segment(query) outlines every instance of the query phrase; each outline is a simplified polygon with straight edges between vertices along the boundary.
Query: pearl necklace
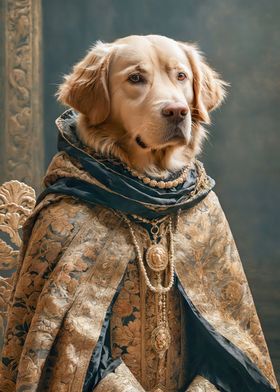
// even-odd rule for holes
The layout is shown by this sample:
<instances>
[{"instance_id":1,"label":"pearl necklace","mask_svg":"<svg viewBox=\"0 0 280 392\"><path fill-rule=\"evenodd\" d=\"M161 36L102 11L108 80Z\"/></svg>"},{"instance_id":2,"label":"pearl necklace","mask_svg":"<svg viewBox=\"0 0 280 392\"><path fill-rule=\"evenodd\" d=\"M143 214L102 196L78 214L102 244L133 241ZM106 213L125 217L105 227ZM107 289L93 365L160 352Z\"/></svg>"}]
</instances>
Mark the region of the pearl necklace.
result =
<instances>
[{"instance_id":1,"label":"pearl necklace","mask_svg":"<svg viewBox=\"0 0 280 392\"><path fill-rule=\"evenodd\" d=\"M140 173L134 169L129 168L128 166L126 167L129 172L135 177L136 177L142 181L143 183L152 187L157 187L163 189L171 188L176 187L180 184L184 183L187 177L190 166L191 165L187 165L182 172L182 174L177 178L171 181L165 181L161 180L159 181L148 177Z\"/></svg>"}]
</instances>

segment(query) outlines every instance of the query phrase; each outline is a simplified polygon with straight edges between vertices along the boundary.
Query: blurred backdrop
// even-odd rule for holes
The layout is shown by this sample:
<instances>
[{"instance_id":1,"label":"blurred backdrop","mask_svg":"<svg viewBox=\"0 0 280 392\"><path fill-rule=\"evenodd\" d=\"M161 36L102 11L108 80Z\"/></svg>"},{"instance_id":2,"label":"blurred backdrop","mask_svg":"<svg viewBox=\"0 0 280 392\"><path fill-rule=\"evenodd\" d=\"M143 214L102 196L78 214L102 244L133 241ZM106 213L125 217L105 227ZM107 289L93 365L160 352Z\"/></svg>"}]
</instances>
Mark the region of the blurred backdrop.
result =
<instances>
[{"instance_id":1,"label":"blurred backdrop","mask_svg":"<svg viewBox=\"0 0 280 392\"><path fill-rule=\"evenodd\" d=\"M245 268L278 377L280 365L280 335L279 331L280 311L279 301L280 263L279 229L280 221L279 197L280 189L279 129L280 117L280 4L279 0L234 0L177 0L173 2L166 0L78 0L59 1L49 0L43 2L43 72L45 159L46 167L55 152L57 134L54 121L64 109L57 104L54 97L57 86L62 80L62 75L70 71L72 65L79 60L96 40L112 41L120 37L132 34L162 34L179 40L197 42L211 64L231 85L227 99L223 106L213 114L213 124L209 128L210 134L200 158L205 164L207 171L217 181L216 190L230 223Z\"/></svg>"}]
</instances>

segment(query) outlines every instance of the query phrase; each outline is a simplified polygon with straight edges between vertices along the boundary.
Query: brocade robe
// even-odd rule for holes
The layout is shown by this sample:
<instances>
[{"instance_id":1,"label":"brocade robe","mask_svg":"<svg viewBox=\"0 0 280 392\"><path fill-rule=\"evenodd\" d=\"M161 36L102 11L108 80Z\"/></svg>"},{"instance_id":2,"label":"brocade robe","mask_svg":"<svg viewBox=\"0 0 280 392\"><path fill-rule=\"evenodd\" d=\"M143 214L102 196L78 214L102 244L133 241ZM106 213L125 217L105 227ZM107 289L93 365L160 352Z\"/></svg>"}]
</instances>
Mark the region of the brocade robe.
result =
<instances>
[{"instance_id":1,"label":"brocade robe","mask_svg":"<svg viewBox=\"0 0 280 392\"><path fill-rule=\"evenodd\" d=\"M10 309L1 369L0 390L4 392L23 391L82 391L92 354L96 353L98 380L94 391L143 391L143 381L141 355L136 357L136 366L129 356L107 362L109 369L103 368L102 353L105 342L100 337L106 335L109 325L104 320L125 273L129 273L129 265L136 258L127 227L110 210L98 207L92 208L70 197L48 195L36 209L26 226L25 234L31 236L22 250L22 262L19 269ZM188 330L184 335L191 341L185 346L186 352L177 366L187 371L185 390L194 391L204 390L191 386L195 376L200 375L206 379L203 383L209 383L205 390L214 391L218 388L227 391L276 391L276 383L269 355L244 272L228 225L215 194L212 190L203 200L194 207L182 213L178 229L174 237L177 286L183 311L189 322ZM130 348L139 345L139 333L146 342L141 325L137 325L132 339L127 341ZM136 228L138 239L144 244L150 240L143 228ZM114 302L116 313L109 317L117 325L119 316L118 299ZM179 372L171 361L168 372ZM177 338L178 331L176 327L170 331ZM140 276L135 272L135 282Z\"/></svg>"}]
</instances>

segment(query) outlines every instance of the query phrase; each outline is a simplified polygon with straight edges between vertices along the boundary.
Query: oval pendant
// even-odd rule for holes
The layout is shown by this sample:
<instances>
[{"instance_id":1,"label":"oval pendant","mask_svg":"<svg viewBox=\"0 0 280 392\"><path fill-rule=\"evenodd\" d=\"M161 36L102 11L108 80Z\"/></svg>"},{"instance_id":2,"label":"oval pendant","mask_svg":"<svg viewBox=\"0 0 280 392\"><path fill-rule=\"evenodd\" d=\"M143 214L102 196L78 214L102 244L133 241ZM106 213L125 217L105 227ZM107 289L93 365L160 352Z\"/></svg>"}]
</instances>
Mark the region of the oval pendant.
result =
<instances>
[{"instance_id":1,"label":"oval pendant","mask_svg":"<svg viewBox=\"0 0 280 392\"><path fill-rule=\"evenodd\" d=\"M154 329L151 336L151 339L154 350L160 355L158 356L163 356L166 351L168 350L171 340L171 338L169 330L166 326L162 325L160 325Z\"/></svg>"},{"instance_id":2,"label":"oval pendant","mask_svg":"<svg viewBox=\"0 0 280 392\"><path fill-rule=\"evenodd\" d=\"M166 250L162 245L158 244L155 244L150 246L147 250L146 254L146 258L148 266L154 271L159 272L165 270L168 264L168 254Z\"/></svg>"}]
</instances>

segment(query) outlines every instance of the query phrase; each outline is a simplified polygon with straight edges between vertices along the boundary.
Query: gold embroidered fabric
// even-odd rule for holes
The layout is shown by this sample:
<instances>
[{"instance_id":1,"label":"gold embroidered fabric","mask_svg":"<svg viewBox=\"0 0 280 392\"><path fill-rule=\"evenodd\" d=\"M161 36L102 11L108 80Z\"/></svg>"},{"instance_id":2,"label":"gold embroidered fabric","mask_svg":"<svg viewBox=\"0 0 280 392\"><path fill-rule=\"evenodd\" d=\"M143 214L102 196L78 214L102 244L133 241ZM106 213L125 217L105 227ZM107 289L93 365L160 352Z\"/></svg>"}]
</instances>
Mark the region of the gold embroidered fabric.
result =
<instances>
[{"instance_id":1,"label":"gold embroidered fabric","mask_svg":"<svg viewBox=\"0 0 280 392\"><path fill-rule=\"evenodd\" d=\"M145 392L141 385L128 369L123 363L117 367L116 371L111 373L100 382L94 390L96 392Z\"/></svg>"},{"instance_id":2,"label":"gold embroidered fabric","mask_svg":"<svg viewBox=\"0 0 280 392\"><path fill-rule=\"evenodd\" d=\"M218 389L206 379L201 376L196 376L192 383L191 384L187 389L186 392L214 392L218 391Z\"/></svg>"},{"instance_id":3,"label":"gold embroidered fabric","mask_svg":"<svg viewBox=\"0 0 280 392\"><path fill-rule=\"evenodd\" d=\"M141 320L140 287L140 282L138 268L136 261L134 260L129 263L124 277L123 286L113 307L113 313L110 325L111 327L111 343L113 359L121 356L123 360L137 379L141 380L141 338Z\"/></svg>"},{"instance_id":4,"label":"gold embroidered fabric","mask_svg":"<svg viewBox=\"0 0 280 392\"><path fill-rule=\"evenodd\" d=\"M26 391L81 392L91 355L96 345L107 309L112 300L117 288L127 269L123 292L115 304L115 323L113 327L114 335L112 343L115 351L123 356L123 363L112 373L107 374L97 386L96 391L144 391L143 383L149 388L154 380L154 356L150 354L146 357L140 342L146 342L151 326L154 322L154 301L144 289L136 264L132 262L136 257L127 226L109 210L97 207L92 208L72 198L48 195L27 222L20 262L12 295L0 373L0 392ZM174 236L175 260L176 271L183 288L198 311L217 333L221 334L248 356L274 388L279 391L270 358L245 275L228 224L215 194L211 191L208 196L192 208L182 213L177 232ZM174 332L172 353L167 361L165 379L172 391L179 387L178 381L183 384L182 366L187 360L187 353L182 353L182 345L175 331L182 331L183 319L182 309L175 290L169 296L170 326ZM137 231L138 239L144 249L149 241L148 234L139 227ZM199 379L197 387L188 391L216 390L208 388L207 379L202 385ZM122 342L127 348L125 353L122 347ZM150 348L146 345L145 350L150 353ZM142 321L146 327L141 329ZM126 332L125 338L121 330ZM145 301L145 313L143 307Z\"/></svg>"},{"instance_id":5,"label":"gold embroidered fabric","mask_svg":"<svg viewBox=\"0 0 280 392\"><path fill-rule=\"evenodd\" d=\"M192 209L183 214L175 239L176 259L176 270L179 278L187 294L202 316L222 335L243 351L257 366L274 387L278 388L267 347L250 290L236 246L226 218L215 194L212 190L209 195Z\"/></svg>"},{"instance_id":6,"label":"gold embroidered fabric","mask_svg":"<svg viewBox=\"0 0 280 392\"><path fill-rule=\"evenodd\" d=\"M75 199L49 196L42 205L40 210L36 209L33 216L37 218L33 228L31 238L25 250L23 247L24 258L19 266L15 288L11 299L12 305L9 313L5 344L2 352L3 360L1 365L0 392L16 391L23 388L27 391L81 391L89 360L100 333L105 314L134 250L127 243L126 233L113 213L104 209L93 209L79 203ZM55 344L56 348L55 360L47 355Z\"/></svg>"},{"instance_id":7,"label":"gold embroidered fabric","mask_svg":"<svg viewBox=\"0 0 280 392\"><path fill-rule=\"evenodd\" d=\"M186 355L182 353L186 347L186 327L181 318L181 310L179 292L173 287L168 294L168 301L167 306L169 326L171 333L171 344L167 354L165 371L162 375L159 381L157 377L158 365L158 357L155 352L152 345L151 339L152 331L157 327L156 295L147 289L144 278L139 274L138 262L135 260L129 263L124 278L124 284L113 307L113 313L111 321L111 336L113 357L116 358L120 356L136 378L147 391L152 390L158 383L164 385L168 391L176 391L185 384L184 372Z\"/></svg>"}]
</instances>

